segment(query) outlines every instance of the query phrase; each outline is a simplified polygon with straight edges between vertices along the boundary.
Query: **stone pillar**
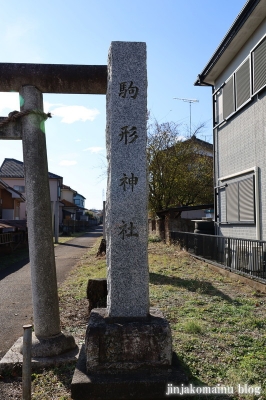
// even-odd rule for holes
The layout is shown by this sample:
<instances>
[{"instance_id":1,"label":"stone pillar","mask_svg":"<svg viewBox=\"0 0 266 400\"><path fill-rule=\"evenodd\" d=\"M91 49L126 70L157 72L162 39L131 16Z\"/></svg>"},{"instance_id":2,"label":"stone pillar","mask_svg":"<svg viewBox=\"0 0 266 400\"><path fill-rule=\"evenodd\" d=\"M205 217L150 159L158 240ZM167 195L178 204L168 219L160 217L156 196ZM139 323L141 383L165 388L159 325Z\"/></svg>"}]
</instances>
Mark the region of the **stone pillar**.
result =
<instances>
[{"instance_id":1,"label":"stone pillar","mask_svg":"<svg viewBox=\"0 0 266 400\"><path fill-rule=\"evenodd\" d=\"M105 219L106 221L106 208L105 210L106 203L107 202L103 201L103 239L107 240L106 239L106 227L105 229L106 224Z\"/></svg>"},{"instance_id":2,"label":"stone pillar","mask_svg":"<svg viewBox=\"0 0 266 400\"><path fill-rule=\"evenodd\" d=\"M156 226L156 235L160 237L162 241L163 240L165 239L165 229L164 222L165 224L164 218L160 218L155 220Z\"/></svg>"},{"instance_id":3,"label":"stone pillar","mask_svg":"<svg viewBox=\"0 0 266 400\"><path fill-rule=\"evenodd\" d=\"M53 236L55 236L55 201L53 201L51 202L52 220L51 218L52 224L52 228Z\"/></svg>"},{"instance_id":4,"label":"stone pillar","mask_svg":"<svg viewBox=\"0 0 266 400\"><path fill-rule=\"evenodd\" d=\"M55 228L54 232L55 238L55 243L58 243L59 233L59 202L58 199L55 203Z\"/></svg>"},{"instance_id":5,"label":"stone pillar","mask_svg":"<svg viewBox=\"0 0 266 400\"><path fill-rule=\"evenodd\" d=\"M146 44L137 42L112 42L109 53L107 97L107 129L106 133L108 166L108 176L106 210L107 265L108 269L108 293L107 308L109 317L147 317L149 310L148 283L149 283L148 272L147 242L148 238L147 183L146 139L147 110Z\"/></svg>"},{"instance_id":6,"label":"stone pillar","mask_svg":"<svg viewBox=\"0 0 266 400\"><path fill-rule=\"evenodd\" d=\"M45 135L44 128L44 118L36 114L30 114L22 118L22 137L25 179L27 212L27 218L31 272L33 306L34 328L35 337L33 340L33 356L42 356L59 354L69 348L73 348L75 345L73 337L67 338L61 333L60 324L55 261L53 240L51 208ZM32 86L23 86L20 91L20 95L21 111L32 110L36 110L43 111L43 104L42 93L36 88ZM51 337L57 341L56 347L52 345L53 340L49 342Z\"/></svg>"},{"instance_id":7,"label":"stone pillar","mask_svg":"<svg viewBox=\"0 0 266 400\"><path fill-rule=\"evenodd\" d=\"M170 244L171 242L170 237L170 233L172 229L172 227L174 220L174 216L175 214L169 210L165 215L164 226L165 238L165 242L166 244Z\"/></svg>"}]
</instances>

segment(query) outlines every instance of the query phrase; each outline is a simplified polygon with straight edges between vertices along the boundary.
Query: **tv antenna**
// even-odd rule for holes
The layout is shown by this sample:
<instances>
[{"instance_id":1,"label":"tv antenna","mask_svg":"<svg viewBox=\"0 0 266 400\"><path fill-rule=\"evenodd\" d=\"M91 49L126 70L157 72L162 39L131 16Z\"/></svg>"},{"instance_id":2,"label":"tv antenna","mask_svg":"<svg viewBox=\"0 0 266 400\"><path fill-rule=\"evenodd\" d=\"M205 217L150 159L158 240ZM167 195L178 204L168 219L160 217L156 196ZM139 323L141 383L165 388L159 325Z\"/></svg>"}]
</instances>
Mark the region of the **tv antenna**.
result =
<instances>
[{"instance_id":1,"label":"tv antenna","mask_svg":"<svg viewBox=\"0 0 266 400\"><path fill-rule=\"evenodd\" d=\"M191 104L194 103L199 102L199 100L195 99L179 98L173 98L179 100L186 102L188 102L190 106L190 138L191 136Z\"/></svg>"}]
</instances>

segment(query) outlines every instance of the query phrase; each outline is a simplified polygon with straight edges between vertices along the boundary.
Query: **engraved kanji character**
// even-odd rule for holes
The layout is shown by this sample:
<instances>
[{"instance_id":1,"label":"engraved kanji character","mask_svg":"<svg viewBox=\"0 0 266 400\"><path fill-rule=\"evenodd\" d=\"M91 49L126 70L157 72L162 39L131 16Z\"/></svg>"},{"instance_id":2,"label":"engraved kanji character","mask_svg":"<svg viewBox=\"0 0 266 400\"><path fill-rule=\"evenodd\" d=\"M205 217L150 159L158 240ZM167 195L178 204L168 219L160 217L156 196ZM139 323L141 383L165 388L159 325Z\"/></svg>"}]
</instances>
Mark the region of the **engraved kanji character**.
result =
<instances>
[{"instance_id":1,"label":"engraved kanji character","mask_svg":"<svg viewBox=\"0 0 266 400\"><path fill-rule=\"evenodd\" d=\"M127 95L128 94L131 98L135 99L137 97L138 93L139 90L137 86L133 86L133 81L129 81L131 82L121 82L120 85L120 89L119 96L123 97L124 99Z\"/></svg>"},{"instance_id":2,"label":"engraved kanji character","mask_svg":"<svg viewBox=\"0 0 266 400\"><path fill-rule=\"evenodd\" d=\"M129 143L133 143L138 137L137 132L136 134L137 128L134 126L129 129L128 130L129 126L125 126L121 128L121 133L118 135L122 138L118 141L122 141L124 139L125 144ZM133 139L128 141L128 137Z\"/></svg>"},{"instance_id":3,"label":"engraved kanji character","mask_svg":"<svg viewBox=\"0 0 266 400\"><path fill-rule=\"evenodd\" d=\"M131 186L132 192L133 192L134 185L136 185L138 181L138 177L135 177L133 173L131 173L131 178L129 177L124 173L123 172L124 177L120 179L121 183L119 186L123 186L124 191L126 190L126 186L127 184Z\"/></svg>"},{"instance_id":4,"label":"engraved kanji character","mask_svg":"<svg viewBox=\"0 0 266 400\"><path fill-rule=\"evenodd\" d=\"M130 237L134 236L137 237L139 236L137 232L134 233L135 228L136 229L133 224L133 222L130 222L129 227L127 226L129 225L122 220L123 225L119 226L119 230L120 228L121 230L119 233L119 235L122 235L122 239L123 241L125 237Z\"/></svg>"}]
</instances>

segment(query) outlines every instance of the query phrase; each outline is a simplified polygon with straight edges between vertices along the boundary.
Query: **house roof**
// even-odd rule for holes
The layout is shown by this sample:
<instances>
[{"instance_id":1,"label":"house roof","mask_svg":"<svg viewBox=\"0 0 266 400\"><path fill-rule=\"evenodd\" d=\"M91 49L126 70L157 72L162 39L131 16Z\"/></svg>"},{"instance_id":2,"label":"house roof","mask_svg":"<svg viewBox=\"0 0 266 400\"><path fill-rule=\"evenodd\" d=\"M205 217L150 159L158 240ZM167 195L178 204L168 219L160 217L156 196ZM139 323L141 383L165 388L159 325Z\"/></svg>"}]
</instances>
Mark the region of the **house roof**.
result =
<instances>
[{"instance_id":1,"label":"house roof","mask_svg":"<svg viewBox=\"0 0 266 400\"><path fill-rule=\"evenodd\" d=\"M0 219L0 228L11 228L13 227L18 228L24 230L26 230L27 226L27 221L25 220L10 220Z\"/></svg>"},{"instance_id":2,"label":"house roof","mask_svg":"<svg viewBox=\"0 0 266 400\"><path fill-rule=\"evenodd\" d=\"M81 197L86 200L86 198L82 195L80 193L76 192L76 195L73 197Z\"/></svg>"},{"instance_id":3,"label":"house roof","mask_svg":"<svg viewBox=\"0 0 266 400\"><path fill-rule=\"evenodd\" d=\"M60 202L64 204L64 207L79 208L77 205L64 199L60 200Z\"/></svg>"},{"instance_id":4,"label":"house roof","mask_svg":"<svg viewBox=\"0 0 266 400\"><path fill-rule=\"evenodd\" d=\"M213 151L213 144L210 143L205 141L198 138L194 135L189 139L187 139L193 141L202 147L206 147L204 148L211 150L209 151Z\"/></svg>"},{"instance_id":5,"label":"house roof","mask_svg":"<svg viewBox=\"0 0 266 400\"><path fill-rule=\"evenodd\" d=\"M61 188L62 191L63 189L72 191L73 193L77 193L76 190L73 189L69 186L63 184Z\"/></svg>"},{"instance_id":6,"label":"house roof","mask_svg":"<svg viewBox=\"0 0 266 400\"><path fill-rule=\"evenodd\" d=\"M24 178L24 166L23 162L20 161L15 159L9 158L5 158L0 168L0 177L5 178ZM57 175L50 172L48 172L48 175L49 179L63 179L62 177Z\"/></svg>"},{"instance_id":7,"label":"house roof","mask_svg":"<svg viewBox=\"0 0 266 400\"><path fill-rule=\"evenodd\" d=\"M198 77L194 85L199 86L214 85L215 81L225 68L231 61L265 18L266 16L266 0L248 0L238 15L218 47L205 67Z\"/></svg>"},{"instance_id":8,"label":"house roof","mask_svg":"<svg viewBox=\"0 0 266 400\"><path fill-rule=\"evenodd\" d=\"M26 201L25 197L18 191L10 187L7 183L0 179L0 190L1 188L6 190L10 193L11 193L13 198L19 198L23 201Z\"/></svg>"}]
</instances>

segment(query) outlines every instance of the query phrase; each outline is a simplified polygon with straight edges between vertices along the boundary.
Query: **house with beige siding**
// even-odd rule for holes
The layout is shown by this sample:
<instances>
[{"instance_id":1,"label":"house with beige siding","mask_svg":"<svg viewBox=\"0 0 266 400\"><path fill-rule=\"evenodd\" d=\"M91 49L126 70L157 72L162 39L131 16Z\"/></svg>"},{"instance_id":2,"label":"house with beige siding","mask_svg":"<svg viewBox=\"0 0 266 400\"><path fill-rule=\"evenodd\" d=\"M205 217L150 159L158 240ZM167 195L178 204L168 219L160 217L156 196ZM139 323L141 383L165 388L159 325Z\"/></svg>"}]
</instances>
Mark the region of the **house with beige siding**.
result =
<instances>
[{"instance_id":1,"label":"house with beige siding","mask_svg":"<svg viewBox=\"0 0 266 400\"><path fill-rule=\"evenodd\" d=\"M13 189L23 194L24 197L26 197L25 189L24 166L23 162L15 159L10 158L6 158L3 162L0 168L0 179L3 181ZM60 196L60 192L63 182L63 178L48 171L52 214L53 216L53 222L56 232L59 226L60 202L59 203ZM26 219L27 215L26 207L28 202L20 202L20 219ZM10 218L5 219L14 219L11 211L9 214Z\"/></svg>"},{"instance_id":2,"label":"house with beige siding","mask_svg":"<svg viewBox=\"0 0 266 400\"><path fill-rule=\"evenodd\" d=\"M20 213L21 203L25 203L25 197L18 191L9 186L7 183L0 179L0 219L7 220L13 220L18 219L16 220L22 219L20 215Z\"/></svg>"}]
</instances>

